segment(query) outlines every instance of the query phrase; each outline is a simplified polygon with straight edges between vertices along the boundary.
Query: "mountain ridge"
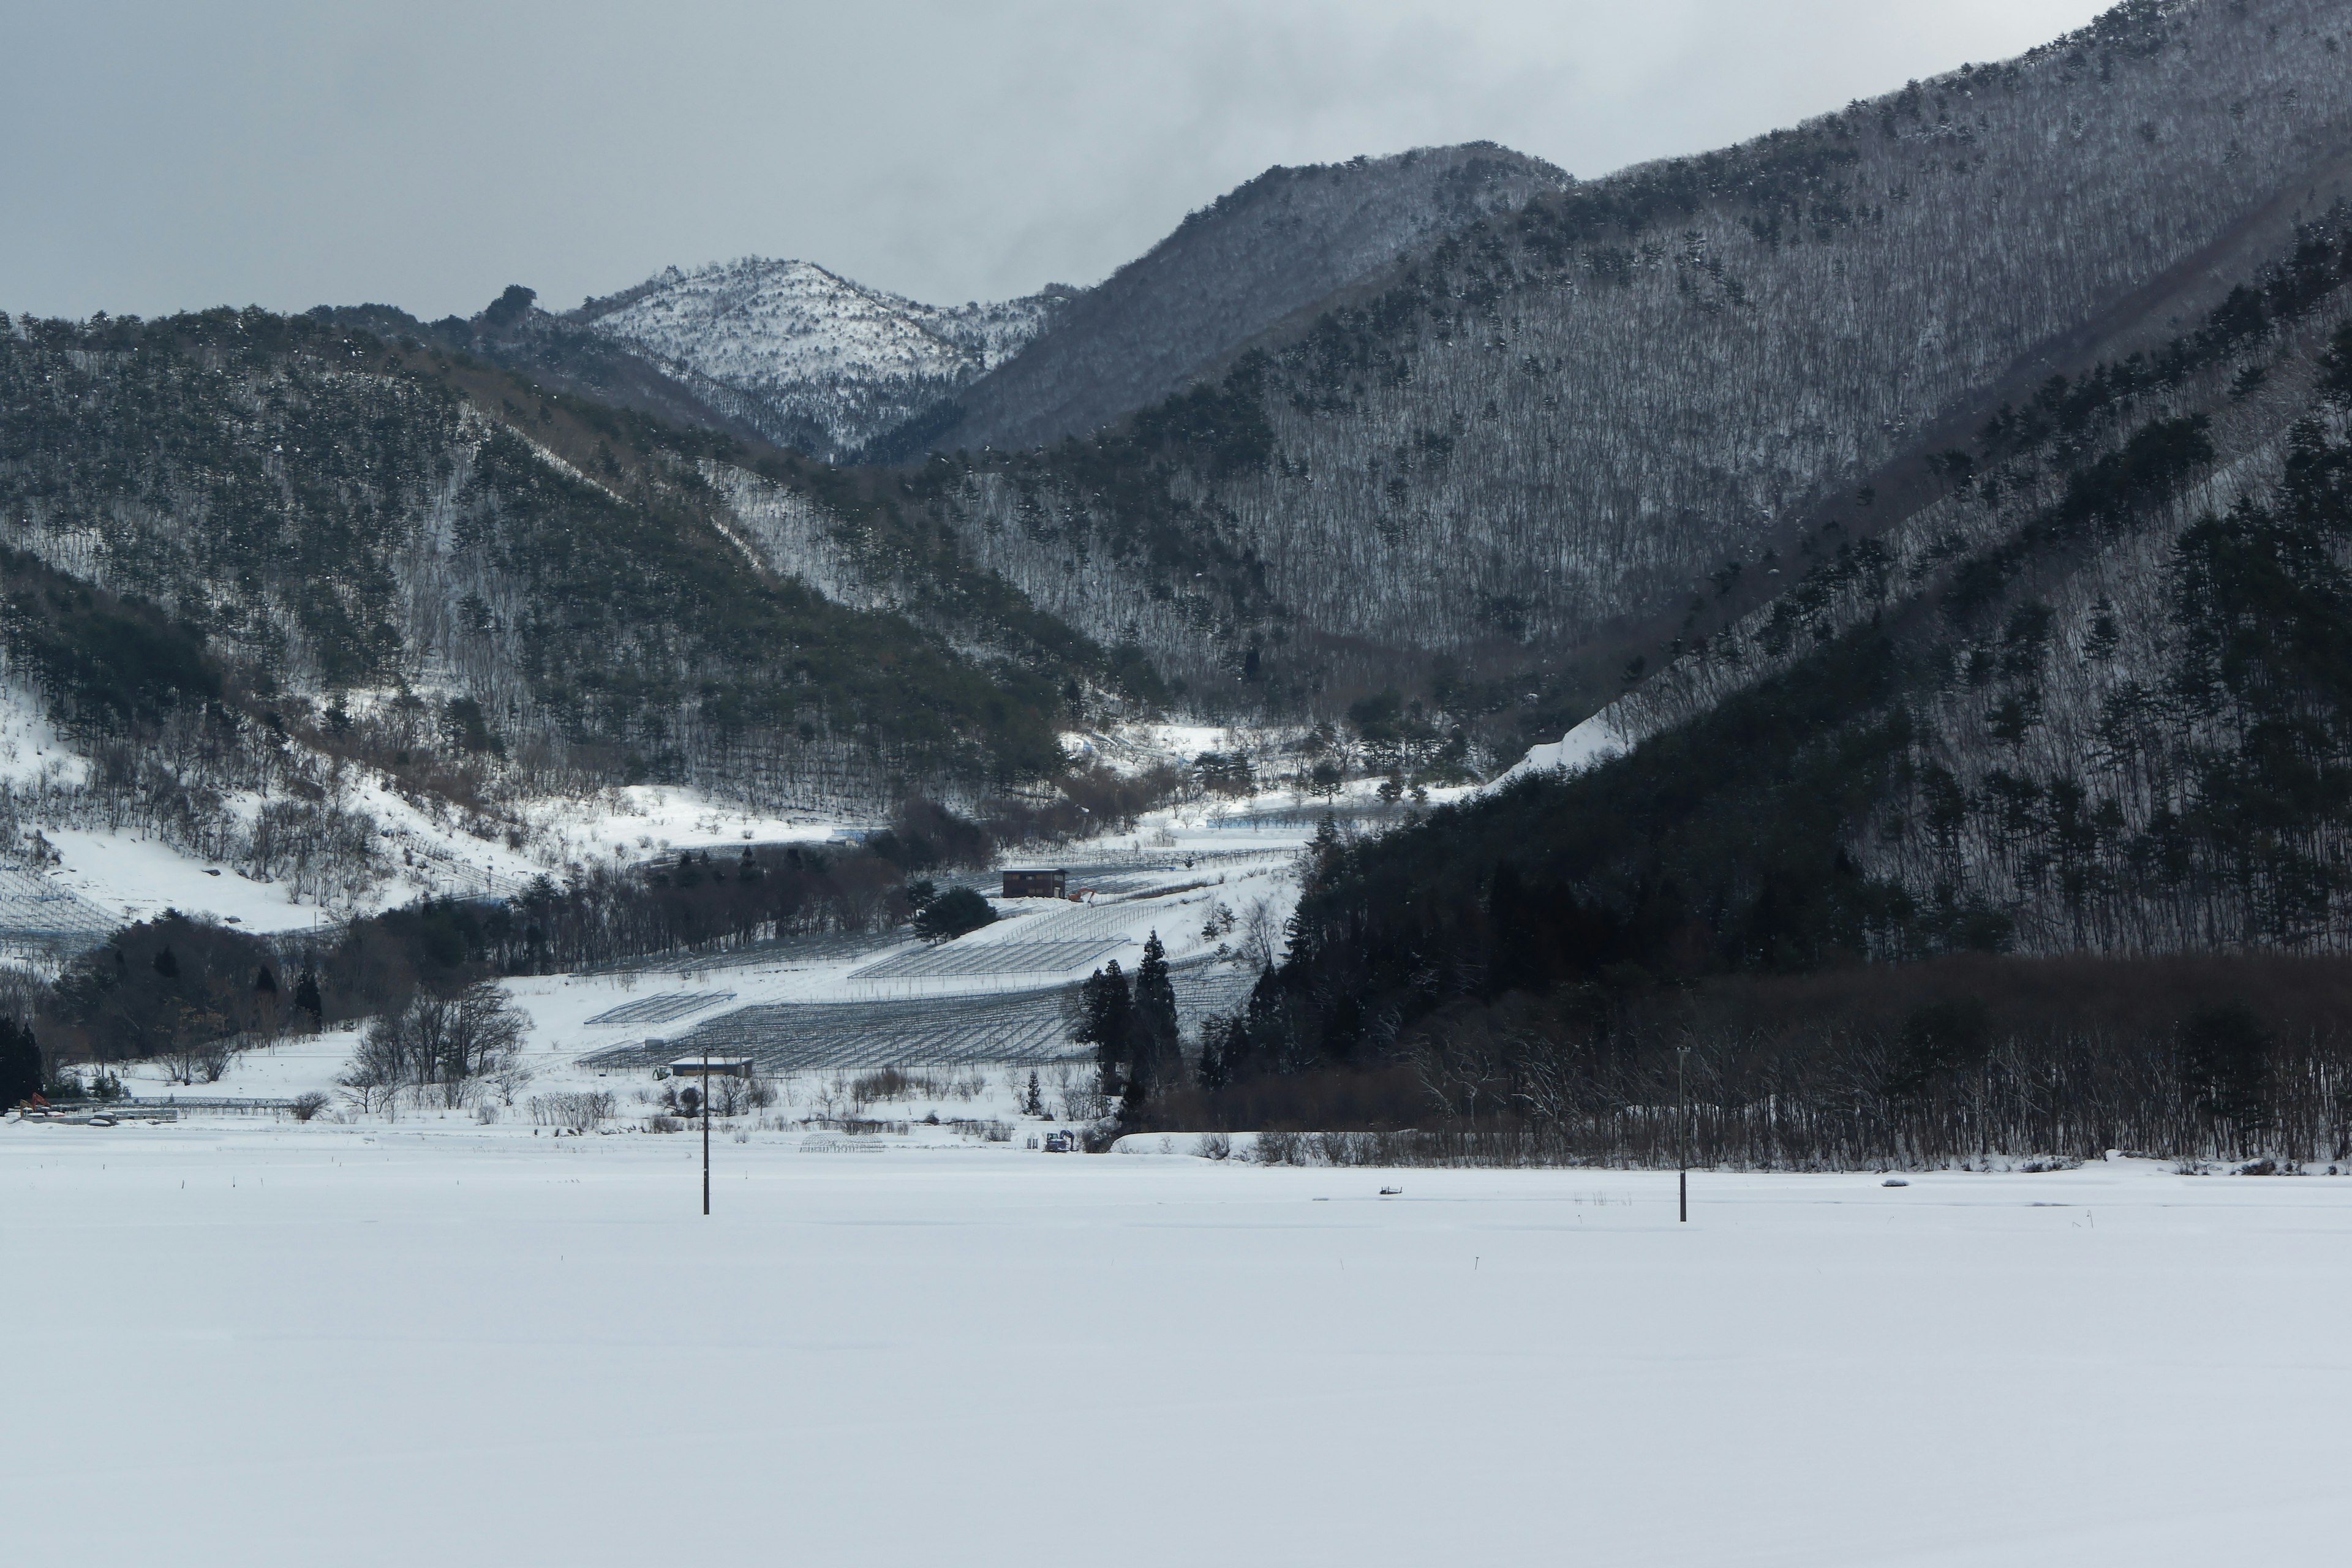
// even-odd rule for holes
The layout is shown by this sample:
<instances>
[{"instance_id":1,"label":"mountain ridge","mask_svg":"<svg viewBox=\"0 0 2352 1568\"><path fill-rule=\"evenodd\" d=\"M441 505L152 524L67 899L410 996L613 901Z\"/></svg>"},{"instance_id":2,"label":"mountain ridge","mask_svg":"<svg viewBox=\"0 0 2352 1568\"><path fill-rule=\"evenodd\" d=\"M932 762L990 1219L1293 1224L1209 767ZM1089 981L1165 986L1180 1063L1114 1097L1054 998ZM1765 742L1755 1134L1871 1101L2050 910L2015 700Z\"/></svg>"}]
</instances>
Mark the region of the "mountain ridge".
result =
<instances>
[{"instance_id":1,"label":"mountain ridge","mask_svg":"<svg viewBox=\"0 0 2352 1568\"><path fill-rule=\"evenodd\" d=\"M814 263L752 258L687 269L674 267L617 295L591 300L559 319L617 343L730 411L772 440L831 460L852 454L882 433L938 404L1024 348L1066 310L1078 292L1057 284L1016 300L949 307L929 305L854 282Z\"/></svg>"},{"instance_id":2,"label":"mountain ridge","mask_svg":"<svg viewBox=\"0 0 2352 1568\"><path fill-rule=\"evenodd\" d=\"M1875 478L1923 472L1923 441L2110 310L2205 254L2227 260L2227 236L2282 220L2309 183L2321 207L2352 132L2336 79L2346 9L2333 0L2275 0L2261 6L2125 5L2089 28L2010 62L1973 66L1724 151L1578 184L1408 255L1334 309L1296 319L1235 356L1221 376L1086 441L1038 451L968 454L919 470L933 513L984 560L1076 626L1139 641L1171 676L1223 701L1341 704L1384 683L1431 691L1440 660L1538 694L1539 706L1571 720L1615 694L1619 664L1711 626L1724 574L1738 603L1798 535L1832 513L1869 532ZM2207 303L2189 278L2175 310Z\"/></svg>"},{"instance_id":3,"label":"mountain ridge","mask_svg":"<svg viewBox=\"0 0 2352 1568\"><path fill-rule=\"evenodd\" d=\"M1488 142L1471 142L1323 165L1276 166L1192 213L1148 251L1077 297L1055 327L944 405L878 441L863 455L869 460L903 460L960 447L1024 447L1088 433L1175 393L1205 369L1290 315L1366 278L1412 245L1574 181L1545 161Z\"/></svg>"}]
</instances>

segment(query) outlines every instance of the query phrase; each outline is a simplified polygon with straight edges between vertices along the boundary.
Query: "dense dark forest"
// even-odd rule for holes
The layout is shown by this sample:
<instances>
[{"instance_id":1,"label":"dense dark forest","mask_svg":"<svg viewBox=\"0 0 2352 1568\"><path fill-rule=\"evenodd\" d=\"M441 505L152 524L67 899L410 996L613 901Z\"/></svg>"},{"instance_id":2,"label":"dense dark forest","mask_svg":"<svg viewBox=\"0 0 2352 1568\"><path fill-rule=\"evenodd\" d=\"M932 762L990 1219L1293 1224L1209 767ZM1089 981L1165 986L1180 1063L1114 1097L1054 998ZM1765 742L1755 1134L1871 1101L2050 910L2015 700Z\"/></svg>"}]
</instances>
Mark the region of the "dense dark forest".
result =
<instances>
[{"instance_id":1,"label":"dense dark forest","mask_svg":"<svg viewBox=\"0 0 2352 1568\"><path fill-rule=\"evenodd\" d=\"M1171 1094L1133 1125L1289 1131L1271 1144L1275 1157L1304 1163L1571 1163L1836 1169L1927 1166L1992 1169L2025 1161L2090 1161L2110 1152L2262 1173L2352 1165L2352 962L2339 958L2045 959L1968 955L1901 965L1839 964L1811 973L1663 976L1622 962L1562 975L1549 990L1465 994L1399 1029L1395 1047L1368 1068L1307 1064L1286 1072L1256 1053L1289 1039L1278 1013L1297 998L1266 987L1244 1022L1209 1042L1223 1057L1208 1086Z\"/></svg>"},{"instance_id":2,"label":"dense dark forest","mask_svg":"<svg viewBox=\"0 0 2352 1568\"><path fill-rule=\"evenodd\" d=\"M2148 1148L2170 1153L2342 1160L2351 1091L2342 989L2352 915L2352 330L2342 297L2352 249L2341 214L2299 233L2289 253L2161 351L2053 381L1937 460L1953 493L1898 536L1856 544L1825 530L1792 590L1605 712L1632 750L1572 776L1538 773L1373 840L1328 833L1315 848L1286 961L1206 1044L1205 1099L1163 1113L1252 1126L1254 1118L1441 1126L1567 1157L1656 1157L1688 1133L1727 1159L1801 1163ZM1819 1014L1765 1023L1770 997L1811 996ZM1691 1130L1667 1113L1668 1079L1697 1095Z\"/></svg>"}]
</instances>

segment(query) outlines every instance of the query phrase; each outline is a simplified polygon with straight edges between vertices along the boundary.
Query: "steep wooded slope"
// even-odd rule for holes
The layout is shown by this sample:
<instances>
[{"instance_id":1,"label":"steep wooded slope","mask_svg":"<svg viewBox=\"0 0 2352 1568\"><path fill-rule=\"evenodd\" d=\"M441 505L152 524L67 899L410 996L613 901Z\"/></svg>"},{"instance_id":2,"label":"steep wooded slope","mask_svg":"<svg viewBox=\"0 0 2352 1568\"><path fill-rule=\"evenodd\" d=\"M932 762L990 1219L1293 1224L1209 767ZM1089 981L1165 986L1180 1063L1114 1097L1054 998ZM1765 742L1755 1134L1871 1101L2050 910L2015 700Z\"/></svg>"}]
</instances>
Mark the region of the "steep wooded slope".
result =
<instances>
[{"instance_id":1,"label":"steep wooded slope","mask_svg":"<svg viewBox=\"0 0 2352 1568\"><path fill-rule=\"evenodd\" d=\"M1529 997L1553 996L1528 1027L1570 1038L1654 980L1995 950L2039 955L2345 951L2352 946L2352 208L2304 227L2290 251L2174 342L2043 385L1941 458L1946 496L1880 538L1855 542L1827 528L1794 554L1809 567L1791 589L1599 716L1635 748L1572 777L1537 773L1379 841L1326 845L1287 963L1254 1002L1242 1053L1267 1063L1379 1060L1423 1019L1438 1036L1497 1027Z\"/></svg>"},{"instance_id":2,"label":"steep wooded slope","mask_svg":"<svg viewBox=\"0 0 2352 1568\"><path fill-rule=\"evenodd\" d=\"M234 692L392 766L499 752L546 787L647 777L701 783L751 801L878 804L908 786L970 790L1058 766L1052 731L1066 698L1104 668L1102 656L930 533L909 532L850 494L826 508L797 486L792 459L569 399L410 338L388 342L331 321L223 310L159 321L15 322L0 340L0 522L16 598L9 650L72 725L101 731L121 702L89 698L76 672L112 668L103 626L69 627L62 653L37 654L79 584L152 608L215 671L208 689L159 676L167 708Z\"/></svg>"},{"instance_id":3,"label":"steep wooded slope","mask_svg":"<svg viewBox=\"0 0 2352 1568\"><path fill-rule=\"evenodd\" d=\"M867 456L886 460L938 449L1030 447L1096 430L1184 386L1250 338L1382 268L1409 247L1567 184L1566 176L1547 163L1486 142L1326 165L1272 169L1189 216L1175 232L1101 284L1074 298L1045 333L942 406L923 414L877 444Z\"/></svg>"},{"instance_id":4,"label":"steep wooded slope","mask_svg":"<svg viewBox=\"0 0 2352 1568\"><path fill-rule=\"evenodd\" d=\"M1106 435L1036 451L931 459L908 481L982 561L1066 620L1105 641L1133 640L1199 694L1291 703L1395 680L1421 686L1440 656L1505 672L1668 632L1712 573L1736 577L1837 510L1859 532L1900 506L1905 473L1957 420L1970 424L2015 381L2073 367L2106 314L2132 314L2158 336L2194 315L2340 188L2352 111L2344 86L2344 0L2131 1L2084 31L2012 62L1962 71L1718 154L1650 166L1538 198L1417 252L1381 286L1273 337L1223 374Z\"/></svg>"}]
</instances>

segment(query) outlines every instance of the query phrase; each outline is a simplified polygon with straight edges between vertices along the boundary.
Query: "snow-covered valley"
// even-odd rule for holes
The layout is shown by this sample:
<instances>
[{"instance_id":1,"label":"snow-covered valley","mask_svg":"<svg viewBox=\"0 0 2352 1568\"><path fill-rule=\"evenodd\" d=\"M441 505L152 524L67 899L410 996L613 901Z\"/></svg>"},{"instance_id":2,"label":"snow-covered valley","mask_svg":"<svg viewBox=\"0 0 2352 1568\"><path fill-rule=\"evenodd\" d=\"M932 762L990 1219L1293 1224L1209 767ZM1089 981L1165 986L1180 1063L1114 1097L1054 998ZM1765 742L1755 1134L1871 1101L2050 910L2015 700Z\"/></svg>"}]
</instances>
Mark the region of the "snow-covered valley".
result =
<instances>
[{"instance_id":1,"label":"snow-covered valley","mask_svg":"<svg viewBox=\"0 0 2352 1568\"><path fill-rule=\"evenodd\" d=\"M0 1237L18 1288L0 1293L0 1331L21 1348L0 1429L0 1496L14 1563L544 1562L633 1563L667 1559L1033 1563L1116 1535L1123 1562L2002 1564L2320 1559L2341 1520L2336 1415L2347 1391L2336 1321L2352 1231L2352 1180L2189 1178L2136 1161L2035 1175L1698 1175L1691 1223L1676 1224L1672 1173L1276 1169L1178 1156L1062 1158L1006 1144L863 1139L872 1153L764 1131L718 1144L712 1216L699 1215L699 1145L689 1137L562 1138L453 1118L363 1128L224 1121L151 1129L0 1126Z\"/></svg>"}]
</instances>

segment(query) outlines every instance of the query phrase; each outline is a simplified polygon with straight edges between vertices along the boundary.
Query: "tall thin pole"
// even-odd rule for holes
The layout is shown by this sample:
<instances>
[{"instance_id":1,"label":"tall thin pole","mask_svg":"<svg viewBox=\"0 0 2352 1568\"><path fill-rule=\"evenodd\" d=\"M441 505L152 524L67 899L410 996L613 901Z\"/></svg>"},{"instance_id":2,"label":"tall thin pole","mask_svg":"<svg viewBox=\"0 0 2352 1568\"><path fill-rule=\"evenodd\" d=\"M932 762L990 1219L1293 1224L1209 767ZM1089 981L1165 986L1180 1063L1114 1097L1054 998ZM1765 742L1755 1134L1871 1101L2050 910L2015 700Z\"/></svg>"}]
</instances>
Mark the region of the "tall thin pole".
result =
<instances>
[{"instance_id":1,"label":"tall thin pole","mask_svg":"<svg viewBox=\"0 0 2352 1568\"><path fill-rule=\"evenodd\" d=\"M711 1090L709 1047L707 1039L703 1054L702 1088L702 1142L703 1148L702 1213L707 1217L710 1212L710 1105Z\"/></svg>"},{"instance_id":2,"label":"tall thin pole","mask_svg":"<svg viewBox=\"0 0 2352 1568\"><path fill-rule=\"evenodd\" d=\"M1677 1049L1678 1110L1680 1157L1680 1169L1678 1175L1679 1222L1686 1223L1688 1217L1687 1176L1689 1159L1689 1129L1686 1085L1686 1061L1688 1046L1681 1046Z\"/></svg>"}]
</instances>

